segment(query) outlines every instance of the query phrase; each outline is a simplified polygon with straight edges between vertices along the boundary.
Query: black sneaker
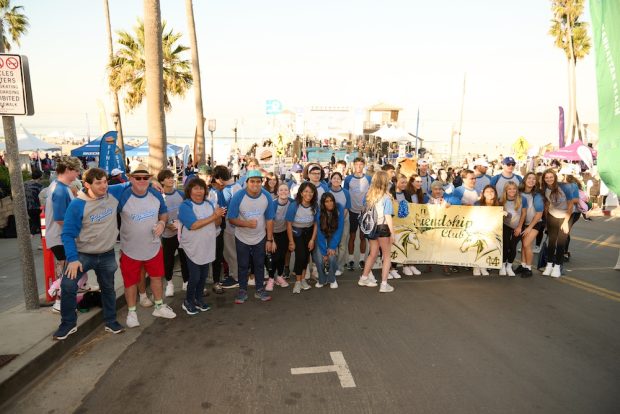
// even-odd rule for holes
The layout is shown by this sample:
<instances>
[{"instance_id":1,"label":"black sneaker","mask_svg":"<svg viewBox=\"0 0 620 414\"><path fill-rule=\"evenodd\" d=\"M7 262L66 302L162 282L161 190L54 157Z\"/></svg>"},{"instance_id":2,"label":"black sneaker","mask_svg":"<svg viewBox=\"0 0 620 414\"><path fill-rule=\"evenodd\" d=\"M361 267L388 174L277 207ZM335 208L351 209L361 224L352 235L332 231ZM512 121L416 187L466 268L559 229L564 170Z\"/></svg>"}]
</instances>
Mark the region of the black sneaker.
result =
<instances>
[{"instance_id":1,"label":"black sneaker","mask_svg":"<svg viewBox=\"0 0 620 414\"><path fill-rule=\"evenodd\" d=\"M228 289L237 288L239 285L238 281L234 280L233 278L229 276L223 281L221 285L223 289Z\"/></svg>"},{"instance_id":2,"label":"black sneaker","mask_svg":"<svg viewBox=\"0 0 620 414\"><path fill-rule=\"evenodd\" d=\"M201 301L195 301L195 308L200 311L203 312L207 311L211 309L209 304L206 303Z\"/></svg>"},{"instance_id":3,"label":"black sneaker","mask_svg":"<svg viewBox=\"0 0 620 414\"><path fill-rule=\"evenodd\" d=\"M182 305L182 309L185 310L188 315L194 315L198 314L198 310L194 304L186 300L184 300Z\"/></svg>"},{"instance_id":4,"label":"black sneaker","mask_svg":"<svg viewBox=\"0 0 620 414\"><path fill-rule=\"evenodd\" d=\"M53 335L53 339L58 340L63 340L65 339L70 335L76 332L77 332L77 327L76 325L70 326L62 325L61 323L61 325L58 329Z\"/></svg>"},{"instance_id":5,"label":"black sneaker","mask_svg":"<svg viewBox=\"0 0 620 414\"><path fill-rule=\"evenodd\" d=\"M353 261L349 261L346 267L348 271L354 271L354 263Z\"/></svg>"},{"instance_id":6,"label":"black sneaker","mask_svg":"<svg viewBox=\"0 0 620 414\"><path fill-rule=\"evenodd\" d=\"M360 260L359 262L359 266L361 270L363 270L365 265L365 261L364 260Z\"/></svg>"},{"instance_id":7,"label":"black sneaker","mask_svg":"<svg viewBox=\"0 0 620 414\"><path fill-rule=\"evenodd\" d=\"M523 273L526 269L521 265L520 265L513 271L517 274Z\"/></svg>"},{"instance_id":8,"label":"black sneaker","mask_svg":"<svg viewBox=\"0 0 620 414\"><path fill-rule=\"evenodd\" d=\"M520 275L522 278L526 278L534 276L532 270L524 268Z\"/></svg>"},{"instance_id":9,"label":"black sneaker","mask_svg":"<svg viewBox=\"0 0 620 414\"><path fill-rule=\"evenodd\" d=\"M284 273L283 275L284 279L289 279L290 275L290 271L289 266L285 266L284 269Z\"/></svg>"},{"instance_id":10,"label":"black sneaker","mask_svg":"<svg viewBox=\"0 0 620 414\"><path fill-rule=\"evenodd\" d=\"M116 321L106 324L105 328L105 332L109 332L114 334L118 334L124 332L124 328L121 324Z\"/></svg>"}]
</instances>

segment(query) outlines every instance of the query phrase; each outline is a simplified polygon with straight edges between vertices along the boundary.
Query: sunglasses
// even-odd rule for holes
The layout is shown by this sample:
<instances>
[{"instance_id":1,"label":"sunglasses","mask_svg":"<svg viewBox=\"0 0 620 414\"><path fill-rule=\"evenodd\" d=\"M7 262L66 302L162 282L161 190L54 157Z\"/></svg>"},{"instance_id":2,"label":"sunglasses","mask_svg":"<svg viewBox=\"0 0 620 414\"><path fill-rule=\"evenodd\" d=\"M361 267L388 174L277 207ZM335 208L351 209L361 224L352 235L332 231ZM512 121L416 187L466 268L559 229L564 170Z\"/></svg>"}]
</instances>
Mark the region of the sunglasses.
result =
<instances>
[{"instance_id":1,"label":"sunglasses","mask_svg":"<svg viewBox=\"0 0 620 414\"><path fill-rule=\"evenodd\" d=\"M146 181L150 180L150 177L138 176L134 176L133 178L137 181Z\"/></svg>"},{"instance_id":2,"label":"sunglasses","mask_svg":"<svg viewBox=\"0 0 620 414\"><path fill-rule=\"evenodd\" d=\"M516 164L514 163L509 163L505 165L509 166L516 166Z\"/></svg>"}]
</instances>

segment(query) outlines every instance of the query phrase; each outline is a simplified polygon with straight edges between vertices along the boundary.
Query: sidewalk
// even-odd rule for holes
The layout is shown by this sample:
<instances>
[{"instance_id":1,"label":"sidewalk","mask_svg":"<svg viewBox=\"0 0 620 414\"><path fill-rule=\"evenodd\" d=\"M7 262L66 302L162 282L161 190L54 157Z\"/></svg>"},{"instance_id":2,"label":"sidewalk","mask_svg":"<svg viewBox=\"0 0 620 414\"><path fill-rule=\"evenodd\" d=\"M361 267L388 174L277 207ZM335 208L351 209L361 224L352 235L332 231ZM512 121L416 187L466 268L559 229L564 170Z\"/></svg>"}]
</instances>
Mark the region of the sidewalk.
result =
<instances>
[{"instance_id":1,"label":"sidewalk","mask_svg":"<svg viewBox=\"0 0 620 414\"><path fill-rule=\"evenodd\" d=\"M0 344L0 363L4 363L0 368L0 406L13 397L30 383L70 352L72 348L96 329L102 326L102 308L96 307L85 313L78 313L78 331L63 341L52 340L52 334L57 328L60 321L60 315L52 312L50 307L44 307L31 311L25 310L19 263L19 253L16 239L2 239L0 243L0 263L4 263L0 271L0 291L2 291L2 303L0 307L0 330L2 337ZM35 249L40 240L36 239L33 243L39 293L44 292L42 252ZM115 284L117 295L117 309L125 305L120 270L115 274ZM94 273L89 271L89 285L94 288L98 288ZM14 359L5 362L14 355Z\"/></svg>"}]
</instances>

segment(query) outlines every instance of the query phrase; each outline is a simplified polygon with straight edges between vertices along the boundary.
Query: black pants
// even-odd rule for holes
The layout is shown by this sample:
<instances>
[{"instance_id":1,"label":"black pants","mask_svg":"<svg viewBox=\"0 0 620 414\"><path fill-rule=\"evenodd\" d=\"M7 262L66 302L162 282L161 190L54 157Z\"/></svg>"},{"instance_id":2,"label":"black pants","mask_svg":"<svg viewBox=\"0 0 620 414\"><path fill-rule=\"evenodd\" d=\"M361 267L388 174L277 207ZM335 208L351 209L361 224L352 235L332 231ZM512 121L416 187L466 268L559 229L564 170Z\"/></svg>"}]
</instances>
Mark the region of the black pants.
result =
<instances>
[{"instance_id":1,"label":"black pants","mask_svg":"<svg viewBox=\"0 0 620 414\"><path fill-rule=\"evenodd\" d=\"M288 250L288 240L287 231L282 231L284 232L274 233L273 235L277 248L275 253L272 254L272 263L273 263L271 271L269 273L269 278L273 279L275 275L283 275L284 271L285 260L286 254Z\"/></svg>"},{"instance_id":2,"label":"black pants","mask_svg":"<svg viewBox=\"0 0 620 414\"><path fill-rule=\"evenodd\" d=\"M574 212L571 216L569 220L569 234L568 234L565 248L565 252L569 252L570 237L570 233L574 224L579 220L581 216L581 212Z\"/></svg>"},{"instance_id":3,"label":"black pants","mask_svg":"<svg viewBox=\"0 0 620 414\"><path fill-rule=\"evenodd\" d=\"M164 264L165 277L167 281L171 281L174 267L174 257L175 251L178 251L180 260L182 277L184 282L187 282L189 277L185 253L179 246L178 238L174 236L167 238L162 238L162 244Z\"/></svg>"},{"instance_id":4,"label":"black pants","mask_svg":"<svg viewBox=\"0 0 620 414\"><path fill-rule=\"evenodd\" d=\"M542 241L545 233L546 225L546 218L544 214L541 221L542 225L541 228L536 237L536 246L541 246Z\"/></svg>"},{"instance_id":5,"label":"black pants","mask_svg":"<svg viewBox=\"0 0 620 414\"><path fill-rule=\"evenodd\" d=\"M521 239L521 235L515 236L513 231L515 230L504 224L503 227L503 257L505 263L513 263L515 259L517 251L517 245Z\"/></svg>"},{"instance_id":6,"label":"black pants","mask_svg":"<svg viewBox=\"0 0 620 414\"><path fill-rule=\"evenodd\" d=\"M30 234L35 235L41 233L41 229L40 224L41 224L40 213L41 213L40 209L30 209L28 210L29 220Z\"/></svg>"},{"instance_id":7,"label":"black pants","mask_svg":"<svg viewBox=\"0 0 620 414\"><path fill-rule=\"evenodd\" d=\"M305 270L310 260L311 256L310 252L308 248L308 244L312 236L313 230L313 226L306 228L293 228L293 234L295 245L295 260L293 272L297 276L301 276L303 271Z\"/></svg>"},{"instance_id":8,"label":"black pants","mask_svg":"<svg viewBox=\"0 0 620 414\"><path fill-rule=\"evenodd\" d=\"M223 241L224 231L222 230L216 239L216 252L215 260L212 264L213 276L213 283L220 283L221 279L222 265L223 261L224 239Z\"/></svg>"},{"instance_id":9,"label":"black pants","mask_svg":"<svg viewBox=\"0 0 620 414\"><path fill-rule=\"evenodd\" d=\"M564 233L561 229L561 226L564 221L564 217L557 218L549 214L547 216L548 248L547 249L547 262L559 265L563 265L565 247L568 237L568 232Z\"/></svg>"}]
</instances>

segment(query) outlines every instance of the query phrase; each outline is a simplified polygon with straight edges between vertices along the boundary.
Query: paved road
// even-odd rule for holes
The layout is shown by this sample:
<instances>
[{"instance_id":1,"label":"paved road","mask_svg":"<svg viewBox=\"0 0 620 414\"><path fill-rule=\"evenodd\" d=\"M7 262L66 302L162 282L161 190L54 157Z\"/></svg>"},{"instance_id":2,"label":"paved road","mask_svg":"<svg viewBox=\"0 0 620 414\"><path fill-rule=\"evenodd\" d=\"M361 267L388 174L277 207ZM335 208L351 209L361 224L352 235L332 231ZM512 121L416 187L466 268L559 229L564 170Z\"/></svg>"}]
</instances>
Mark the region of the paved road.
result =
<instances>
[{"instance_id":1,"label":"paved road","mask_svg":"<svg viewBox=\"0 0 620 414\"><path fill-rule=\"evenodd\" d=\"M620 272L611 270L617 259L620 230L620 221L600 218L591 223L577 223L568 277L587 285L536 276L529 279L498 277L483 278L462 274L449 278L432 273L396 281L394 294L378 294L375 289L357 287L354 273L344 275L338 290L315 289L293 296L289 290L276 291L273 302L232 305L232 292L220 297L210 297L214 310L191 318L183 313L174 321L146 319L144 326L118 337L97 333L81 353L72 354L54 374L22 399L7 412L41 412L33 408L47 407L49 412L169 412L173 411L219 413L429 413L448 412L471 413L617 413L620 406ZM335 373L291 375L291 368L333 364L329 356L331 351L342 351L357 387L343 389ZM92 370L88 376L75 374L85 358L90 358ZM50 387L53 380L56 392L37 393L38 387ZM581 241L595 238L608 246ZM92 384L74 390L76 381ZM178 309L182 300L177 296L171 305ZM63 409L50 410L55 399Z\"/></svg>"}]
</instances>

